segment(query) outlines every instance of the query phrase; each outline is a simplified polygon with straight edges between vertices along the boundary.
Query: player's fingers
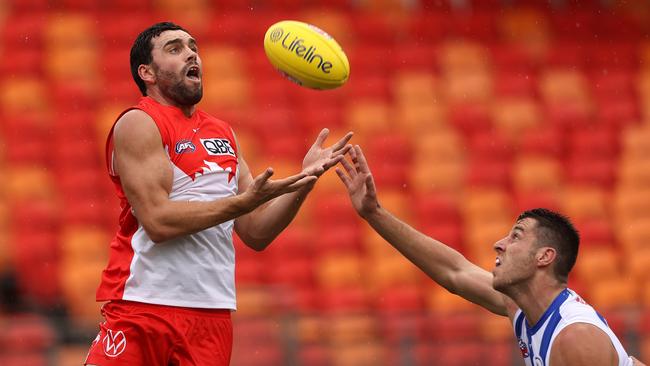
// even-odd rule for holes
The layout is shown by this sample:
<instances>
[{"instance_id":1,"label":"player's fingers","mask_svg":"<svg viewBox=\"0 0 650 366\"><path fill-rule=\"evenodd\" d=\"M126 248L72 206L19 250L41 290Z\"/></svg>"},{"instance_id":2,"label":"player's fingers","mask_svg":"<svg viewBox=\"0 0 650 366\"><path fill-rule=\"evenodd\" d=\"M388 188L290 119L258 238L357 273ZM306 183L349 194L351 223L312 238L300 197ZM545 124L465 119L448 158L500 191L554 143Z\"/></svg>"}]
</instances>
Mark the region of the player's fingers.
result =
<instances>
[{"instance_id":1,"label":"player's fingers","mask_svg":"<svg viewBox=\"0 0 650 366\"><path fill-rule=\"evenodd\" d=\"M269 166L266 170L255 178L255 183L258 185L262 185L267 181L268 181L270 177L274 174L273 168Z\"/></svg>"},{"instance_id":2,"label":"player's fingers","mask_svg":"<svg viewBox=\"0 0 650 366\"><path fill-rule=\"evenodd\" d=\"M325 128L321 130L321 131L317 137L316 141L314 142L314 146L316 146L321 147L324 142L328 136L329 134L329 129Z\"/></svg>"},{"instance_id":3,"label":"player's fingers","mask_svg":"<svg viewBox=\"0 0 650 366\"><path fill-rule=\"evenodd\" d=\"M334 144L332 146L332 151L336 152L337 151L346 146L347 142L352 138L353 134L353 132L348 132L346 135Z\"/></svg>"},{"instance_id":4,"label":"player's fingers","mask_svg":"<svg viewBox=\"0 0 650 366\"><path fill-rule=\"evenodd\" d=\"M344 157L343 155L339 155L332 158L331 158L323 164L323 173L326 169L327 170L334 166L345 158Z\"/></svg>"},{"instance_id":5,"label":"player's fingers","mask_svg":"<svg viewBox=\"0 0 650 366\"><path fill-rule=\"evenodd\" d=\"M367 174L365 177L365 183L368 194L372 196L376 196L376 189L374 184L374 180L372 176L372 174L368 173Z\"/></svg>"},{"instance_id":6,"label":"player's fingers","mask_svg":"<svg viewBox=\"0 0 650 366\"><path fill-rule=\"evenodd\" d=\"M342 159L341 162L342 165L346 171L349 176L352 177L356 176L356 171L355 169L350 162L346 159Z\"/></svg>"},{"instance_id":7,"label":"player's fingers","mask_svg":"<svg viewBox=\"0 0 650 366\"><path fill-rule=\"evenodd\" d=\"M348 153L352 149L352 145L350 144L346 144L343 148L332 153L332 157L334 157L340 155L344 155Z\"/></svg>"},{"instance_id":8,"label":"player's fingers","mask_svg":"<svg viewBox=\"0 0 650 366\"><path fill-rule=\"evenodd\" d=\"M297 181L292 183L287 186L285 192L292 192L310 184L314 184L318 178L316 176L310 175L309 176L305 176Z\"/></svg>"},{"instance_id":9,"label":"player's fingers","mask_svg":"<svg viewBox=\"0 0 650 366\"><path fill-rule=\"evenodd\" d=\"M335 168L335 172L347 189L349 189L351 184L350 179L341 169L337 168Z\"/></svg>"},{"instance_id":10,"label":"player's fingers","mask_svg":"<svg viewBox=\"0 0 650 366\"><path fill-rule=\"evenodd\" d=\"M355 148L354 148L357 159L359 166L359 170L364 173L370 173L370 170L364 155L360 146L355 144Z\"/></svg>"}]
</instances>

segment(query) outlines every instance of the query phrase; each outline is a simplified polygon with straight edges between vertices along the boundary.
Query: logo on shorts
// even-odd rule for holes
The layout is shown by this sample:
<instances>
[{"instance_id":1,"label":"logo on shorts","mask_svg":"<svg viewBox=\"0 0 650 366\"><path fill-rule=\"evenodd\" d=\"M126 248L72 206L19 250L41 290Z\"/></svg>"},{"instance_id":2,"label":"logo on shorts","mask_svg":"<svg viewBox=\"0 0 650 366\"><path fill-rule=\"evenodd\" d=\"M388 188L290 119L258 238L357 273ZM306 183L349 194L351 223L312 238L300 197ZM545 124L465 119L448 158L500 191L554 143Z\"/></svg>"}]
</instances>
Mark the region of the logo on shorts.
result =
<instances>
[{"instance_id":1,"label":"logo on shorts","mask_svg":"<svg viewBox=\"0 0 650 366\"><path fill-rule=\"evenodd\" d=\"M126 337L122 331L118 331L114 333L111 329L107 329L107 332L105 336L102 341L104 347L104 351L107 356L112 357L116 357L120 355L125 349L127 344Z\"/></svg>"}]
</instances>

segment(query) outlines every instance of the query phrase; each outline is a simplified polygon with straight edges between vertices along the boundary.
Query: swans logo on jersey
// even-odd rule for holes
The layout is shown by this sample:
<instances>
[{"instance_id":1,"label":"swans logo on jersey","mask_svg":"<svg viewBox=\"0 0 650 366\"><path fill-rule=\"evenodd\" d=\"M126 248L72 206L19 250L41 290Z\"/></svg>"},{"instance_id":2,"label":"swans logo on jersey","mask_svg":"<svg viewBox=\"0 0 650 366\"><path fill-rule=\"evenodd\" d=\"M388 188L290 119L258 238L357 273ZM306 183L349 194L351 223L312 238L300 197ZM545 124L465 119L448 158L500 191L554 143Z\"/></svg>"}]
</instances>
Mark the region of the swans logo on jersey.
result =
<instances>
[{"instance_id":1,"label":"swans logo on jersey","mask_svg":"<svg viewBox=\"0 0 650 366\"><path fill-rule=\"evenodd\" d=\"M107 329L107 333L102 341L104 347L104 351L107 356L112 357L116 357L120 355L125 349L127 344L126 337L122 331L118 331L114 333L111 329Z\"/></svg>"},{"instance_id":2,"label":"swans logo on jersey","mask_svg":"<svg viewBox=\"0 0 650 366\"><path fill-rule=\"evenodd\" d=\"M176 154L181 154L186 152L191 153L195 151L196 149L195 145L190 141L188 140L181 140L177 142L175 146L175 150Z\"/></svg>"},{"instance_id":3,"label":"swans logo on jersey","mask_svg":"<svg viewBox=\"0 0 650 366\"><path fill-rule=\"evenodd\" d=\"M523 358L527 358L529 355L528 347L527 347L526 343L519 339L518 342L519 348L522 354Z\"/></svg>"},{"instance_id":4,"label":"swans logo on jersey","mask_svg":"<svg viewBox=\"0 0 650 366\"><path fill-rule=\"evenodd\" d=\"M200 139L201 143L208 153L210 155L214 155L216 156L221 155L225 155L236 156L229 140L224 138L210 138L208 139Z\"/></svg>"}]
</instances>

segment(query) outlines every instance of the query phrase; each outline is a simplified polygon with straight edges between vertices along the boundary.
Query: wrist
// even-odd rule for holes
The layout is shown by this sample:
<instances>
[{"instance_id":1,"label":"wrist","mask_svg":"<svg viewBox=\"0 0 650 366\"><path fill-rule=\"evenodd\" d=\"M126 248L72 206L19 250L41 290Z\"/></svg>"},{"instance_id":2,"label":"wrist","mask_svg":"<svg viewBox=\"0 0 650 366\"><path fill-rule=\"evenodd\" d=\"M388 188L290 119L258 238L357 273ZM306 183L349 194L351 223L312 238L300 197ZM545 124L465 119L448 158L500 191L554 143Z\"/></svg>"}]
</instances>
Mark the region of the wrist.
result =
<instances>
[{"instance_id":1,"label":"wrist","mask_svg":"<svg viewBox=\"0 0 650 366\"><path fill-rule=\"evenodd\" d=\"M380 217L382 216L384 209L380 206L378 202L377 201L376 206L375 206L365 210L359 213L362 218L366 221L371 222L376 220Z\"/></svg>"}]
</instances>

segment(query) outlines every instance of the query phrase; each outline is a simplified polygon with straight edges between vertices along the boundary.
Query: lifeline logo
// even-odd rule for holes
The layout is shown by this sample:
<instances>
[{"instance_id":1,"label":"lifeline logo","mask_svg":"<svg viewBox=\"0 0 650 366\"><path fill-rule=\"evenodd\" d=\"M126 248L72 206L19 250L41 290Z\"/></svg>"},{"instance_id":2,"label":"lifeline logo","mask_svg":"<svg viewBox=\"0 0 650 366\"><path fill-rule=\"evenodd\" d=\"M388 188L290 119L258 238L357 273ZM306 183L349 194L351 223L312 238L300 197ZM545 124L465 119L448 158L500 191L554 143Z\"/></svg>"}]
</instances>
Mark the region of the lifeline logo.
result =
<instances>
[{"instance_id":1,"label":"lifeline logo","mask_svg":"<svg viewBox=\"0 0 650 366\"><path fill-rule=\"evenodd\" d=\"M111 329L107 329L107 335L102 339L105 354L110 357L116 357L120 355L125 350L127 343L125 335L122 331L118 331L114 333Z\"/></svg>"},{"instance_id":2,"label":"lifeline logo","mask_svg":"<svg viewBox=\"0 0 650 366\"><path fill-rule=\"evenodd\" d=\"M310 64L316 61L316 65L318 69L327 74L331 73L331 68L333 67L332 62L325 60L322 55L316 53L316 47L312 46L308 47L304 45L305 40L294 36L292 40L289 40L292 32L287 32L281 40L282 47L290 52L295 54ZM281 27L271 31L270 36L271 41L275 43L280 40L284 32Z\"/></svg>"}]
</instances>

